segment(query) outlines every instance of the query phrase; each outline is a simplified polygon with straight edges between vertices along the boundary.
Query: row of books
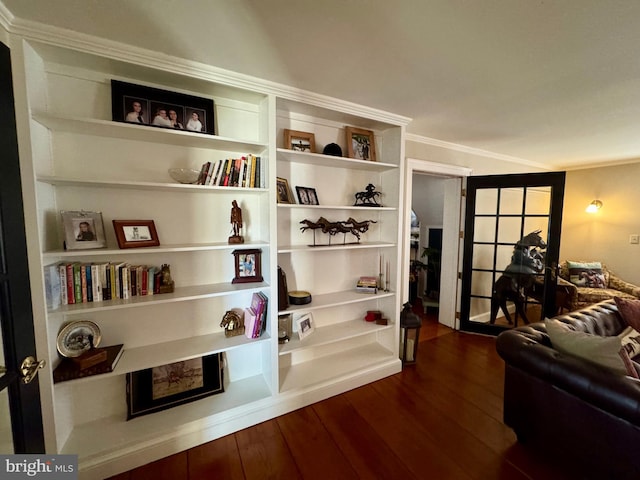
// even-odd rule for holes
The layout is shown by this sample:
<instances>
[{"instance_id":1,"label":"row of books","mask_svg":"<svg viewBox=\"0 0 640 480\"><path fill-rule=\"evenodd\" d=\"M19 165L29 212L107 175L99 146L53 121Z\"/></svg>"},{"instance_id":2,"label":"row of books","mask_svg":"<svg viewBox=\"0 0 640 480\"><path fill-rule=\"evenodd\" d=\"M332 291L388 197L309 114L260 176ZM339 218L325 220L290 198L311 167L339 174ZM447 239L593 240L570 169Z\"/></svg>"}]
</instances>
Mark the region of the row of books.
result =
<instances>
[{"instance_id":1,"label":"row of books","mask_svg":"<svg viewBox=\"0 0 640 480\"><path fill-rule=\"evenodd\" d=\"M215 186L223 186L253 188L265 188L265 180L264 164L259 156L249 154L237 159L230 158L213 162L207 162L203 164L196 184L200 185Z\"/></svg>"},{"instance_id":2,"label":"row of books","mask_svg":"<svg viewBox=\"0 0 640 480\"><path fill-rule=\"evenodd\" d=\"M126 299L136 296L152 295L159 293L161 278L161 269L155 266L137 265L131 265L125 262L119 263L104 263L100 264L75 262L69 263L61 263L46 266L44 271L47 306L51 310L63 305L105 301L113 299Z\"/></svg>"},{"instance_id":3,"label":"row of books","mask_svg":"<svg viewBox=\"0 0 640 480\"><path fill-rule=\"evenodd\" d=\"M377 277L371 276L363 276L359 278L359 279L356 285L356 291L363 293L370 293L374 294L377 293L378 287L378 281Z\"/></svg>"},{"instance_id":4,"label":"row of books","mask_svg":"<svg viewBox=\"0 0 640 480\"><path fill-rule=\"evenodd\" d=\"M255 292L252 296L251 305L244 310L245 337L250 338L259 338L266 329L267 317L267 312L268 298L261 292Z\"/></svg>"}]
</instances>

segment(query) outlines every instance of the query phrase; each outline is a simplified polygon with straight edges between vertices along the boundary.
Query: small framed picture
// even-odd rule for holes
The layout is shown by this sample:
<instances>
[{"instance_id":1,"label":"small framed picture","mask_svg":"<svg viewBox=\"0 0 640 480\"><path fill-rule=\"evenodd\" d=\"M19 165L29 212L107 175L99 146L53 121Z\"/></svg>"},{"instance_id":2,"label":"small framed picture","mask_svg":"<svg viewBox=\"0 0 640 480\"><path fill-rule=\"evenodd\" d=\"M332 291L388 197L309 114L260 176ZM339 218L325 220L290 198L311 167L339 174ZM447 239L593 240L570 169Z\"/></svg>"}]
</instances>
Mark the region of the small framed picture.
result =
<instances>
[{"instance_id":1,"label":"small framed picture","mask_svg":"<svg viewBox=\"0 0 640 480\"><path fill-rule=\"evenodd\" d=\"M190 402L212 395L224 392L223 369L222 353L217 353L211 355L190 359L126 374L127 412L127 420Z\"/></svg>"},{"instance_id":2,"label":"small framed picture","mask_svg":"<svg viewBox=\"0 0 640 480\"><path fill-rule=\"evenodd\" d=\"M317 198L316 190L312 188L306 187L296 186L296 190L298 198L299 203L303 205L319 205L318 196Z\"/></svg>"},{"instance_id":3,"label":"small framed picture","mask_svg":"<svg viewBox=\"0 0 640 480\"><path fill-rule=\"evenodd\" d=\"M284 132L284 142L285 148L296 151L311 153L315 153L315 137L313 133L302 132L293 130L285 129Z\"/></svg>"},{"instance_id":4,"label":"small framed picture","mask_svg":"<svg viewBox=\"0 0 640 480\"><path fill-rule=\"evenodd\" d=\"M276 180L277 188L277 203L290 204L294 204L295 202L293 198L292 193L287 180L278 176Z\"/></svg>"},{"instance_id":5,"label":"small framed picture","mask_svg":"<svg viewBox=\"0 0 640 480\"><path fill-rule=\"evenodd\" d=\"M347 147L348 157L355 159L372 161L376 161L374 135L373 131L352 127L346 127Z\"/></svg>"},{"instance_id":6,"label":"small framed picture","mask_svg":"<svg viewBox=\"0 0 640 480\"><path fill-rule=\"evenodd\" d=\"M295 320L298 333L300 340L302 340L312 334L315 330L315 326L311 312L304 315Z\"/></svg>"},{"instance_id":7,"label":"small framed picture","mask_svg":"<svg viewBox=\"0 0 640 480\"><path fill-rule=\"evenodd\" d=\"M239 249L232 252L235 258L235 277L232 281L233 284L240 283L262 282L263 278L261 272L261 249Z\"/></svg>"},{"instance_id":8,"label":"small framed picture","mask_svg":"<svg viewBox=\"0 0 640 480\"><path fill-rule=\"evenodd\" d=\"M119 248L123 249L128 248L135 248L159 246L160 244L155 225L153 220L113 220L113 224Z\"/></svg>"},{"instance_id":9,"label":"small framed picture","mask_svg":"<svg viewBox=\"0 0 640 480\"><path fill-rule=\"evenodd\" d=\"M78 211L61 211L61 215L64 233L64 248L67 250L77 250L102 248L106 247L106 241L102 216L102 212Z\"/></svg>"}]
</instances>

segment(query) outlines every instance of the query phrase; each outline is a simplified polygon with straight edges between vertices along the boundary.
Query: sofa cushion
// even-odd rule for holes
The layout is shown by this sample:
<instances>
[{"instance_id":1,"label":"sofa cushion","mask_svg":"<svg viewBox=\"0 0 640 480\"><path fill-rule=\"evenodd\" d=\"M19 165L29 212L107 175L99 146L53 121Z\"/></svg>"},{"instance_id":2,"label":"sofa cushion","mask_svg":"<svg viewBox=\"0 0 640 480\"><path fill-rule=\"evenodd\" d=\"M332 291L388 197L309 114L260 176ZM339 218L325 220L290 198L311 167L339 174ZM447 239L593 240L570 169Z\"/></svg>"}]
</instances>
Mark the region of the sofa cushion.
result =
<instances>
[{"instance_id":1,"label":"sofa cushion","mask_svg":"<svg viewBox=\"0 0 640 480\"><path fill-rule=\"evenodd\" d=\"M550 338L553 348L563 353L575 356L623 374L627 374L627 370L620 354L622 343L622 337L625 332L617 336L602 336L574 330L565 323L551 319L546 319L545 321L547 332Z\"/></svg>"},{"instance_id":2,"label":"sofa cushion","mask_svg":"<svg viewBox=\"0 0 640 480\"><path fill-rule=\"evenodd\" d=\"M634 328L635 330L640 331L640 300L636 299L629 299L617 296L614 299L620 315L623 321L628 325Z\"/></svg>"},{"instance_id":3,"label":"sofa cushion","mask_svg":"<svg viewBox=\"0 0 640 480\"><path fill-rule=\"evenodd\" d=\"M605 276L600 262L580 262L568 261L567 264L569 272L569 281L579 287L600 288L606 288L607 284Z\"/></svg>"}]
</instances>

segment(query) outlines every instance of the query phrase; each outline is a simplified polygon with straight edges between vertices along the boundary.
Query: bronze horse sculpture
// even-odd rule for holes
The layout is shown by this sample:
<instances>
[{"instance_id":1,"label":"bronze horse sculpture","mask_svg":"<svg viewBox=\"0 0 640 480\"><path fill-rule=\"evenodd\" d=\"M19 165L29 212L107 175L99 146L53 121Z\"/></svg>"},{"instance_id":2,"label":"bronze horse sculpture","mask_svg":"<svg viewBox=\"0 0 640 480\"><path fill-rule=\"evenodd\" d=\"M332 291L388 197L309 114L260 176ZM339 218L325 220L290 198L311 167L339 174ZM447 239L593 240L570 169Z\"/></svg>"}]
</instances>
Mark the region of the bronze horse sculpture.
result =
<instances>
[{"instance_id":1,"label":"bronze horse sculpture","mask_svg":"<svg viewBox=\"0 0 640 480\"><path fill-rule=\"evenodd\" d=\"M509 324L513 324L507 305L508 301L514 302L516 309L516 315L522 317L525 323L529 323L524 306L525 302L525 296L523 292L534 283L534 275L542 273L544 266L544 256L547 245L540 236L541 229L528 234L515 244L511 262L494 284L492 291L490 324L494 324L499 310L501 308Z\"/></svg>"}]
</instances>

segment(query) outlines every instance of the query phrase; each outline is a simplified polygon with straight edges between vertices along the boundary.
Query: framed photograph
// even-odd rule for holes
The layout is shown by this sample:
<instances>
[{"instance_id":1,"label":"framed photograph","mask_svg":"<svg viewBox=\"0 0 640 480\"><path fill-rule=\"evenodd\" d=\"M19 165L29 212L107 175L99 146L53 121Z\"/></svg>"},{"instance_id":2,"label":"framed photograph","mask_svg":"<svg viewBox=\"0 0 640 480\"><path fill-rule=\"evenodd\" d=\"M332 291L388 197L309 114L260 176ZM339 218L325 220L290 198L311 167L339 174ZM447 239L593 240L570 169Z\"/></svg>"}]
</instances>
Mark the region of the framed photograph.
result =
<instances>
[{"instance_id":1,"label":"framed photograph","mask_svg":"<svg viewBox=\"0 0 640 480\"><path fill-rule=\"evenodd\" d=\"M300 340L302 340L312 334L315 330L315 326L311 312L304 315L295 320L298 333Z\"/></svg>"},{"instance_id":2,"label":"framed photograph","mask_svg":"<svg viewBox=\"0 0 640 480\"><path fill-rule=\"evenodd\" d=\"M277 188L277 203L290 204L294 204L295 202L293 198L292 193L287 180L278 176L276 180Z\"/></svg>"},{"instance_id":3,"label":"framed photograph","mask_svg":"<svg viewBox=\"0 0 640 480\"><path fill-rule=\"evenodd\" d=\"M263 278L261 272L261 249L239 249L232 252L235 258L235 277L232 281L233 284L238 283L262 282Z\"/></svg>"},{"instance_id":4,"label":"framed photograph","mask_svg":"<svg viewBox=\"0 0 640 480\"><path fill-rule=\"evenodd\" d=\"M61 215L64 234L64 246L65 250L76 250L106 248L106 243L103 221L101 212L79 211L61 211Z\"/></svg>"},{"instance_id":5,"label":"framed photograph","mask_svg":"<svg viewBox=\"0 0 640 480\"><path fill-rule=\"evenodd\" d=\"M296 151L311 153L315 153L315 137L313 133L302 132L293 130L285 129L284 132L284 144L285 148Z\"/></svg>"},{"instance_id":6,"label":"framed photograph","mask_svg":"<svg viewBox=\"0 0 640 480\"><path fill-rule=\"evenodd\" d=\"M126 374L127 412L127 420L197 400L205 397L224 392L223 364L222 353L218 353L207 356L186 360Z\"/></svg>"},{"instance_id":7,"label":"framed photograph","mask_svg":"<svg viewBox=\"0 0 640 480\"><path fill-rule=\"evenodd\" d=\"M153 220L113 220L113 224L119 248L123 249L128 248L135 248L159 246L160 244L155 225Z\"/></svg>"},{"instance_id":8,"label":"framed photograph","mask_svg":"<svg viewBox=\"0 0 640 480\"><path fill-rule=\"evenodd\" d=\"M374 135L373 131L352 127L346 127L347 152L349 158L372 161L376 161Z\"/></svg>"},{"instance_id":9,"label":"framed photograph","mask_svg":"<svg viewBox=\"0 0 640 480\"><path fill-rule=\"evenodd\" d=\"M112 106L112 120L156 127L211 134L215 135L214 101L211 99L173 92L161 89L111 80Z\"/></svg>"},{"instance_id":10,"label":"framed photograph","mask_svg":"<svg viewBox=\"0 0 640 480\"><path fill-rule=\"evenodd\" d=\"M298 198L299 203L303 205L319 205L318 196L317 198L316 190L312 188L307 187L295 186Z\"/></svg>"}]
</instances>

